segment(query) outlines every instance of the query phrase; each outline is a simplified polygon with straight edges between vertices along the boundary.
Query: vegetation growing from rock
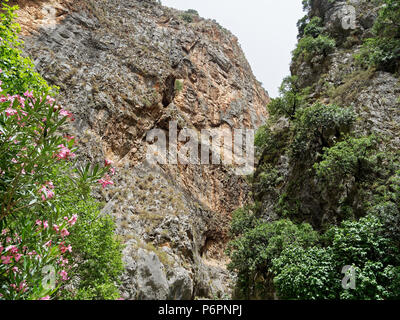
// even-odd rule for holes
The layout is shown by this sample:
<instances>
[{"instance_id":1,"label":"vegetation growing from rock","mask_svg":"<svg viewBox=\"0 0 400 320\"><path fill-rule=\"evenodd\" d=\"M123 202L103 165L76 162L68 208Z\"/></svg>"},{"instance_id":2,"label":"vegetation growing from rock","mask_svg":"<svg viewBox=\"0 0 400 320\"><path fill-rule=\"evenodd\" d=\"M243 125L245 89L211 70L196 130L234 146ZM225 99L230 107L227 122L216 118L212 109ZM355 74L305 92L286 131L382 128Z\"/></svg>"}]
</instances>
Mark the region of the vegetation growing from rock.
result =
<instances>
[{"instance_id":1,"label":"vegetation growing from rock","mask_svg":"<svg viewBox=\"0 0 400 320\"><path fill-rule=\"evenodd\" d=\"M399 206L398 193L399 147L391 137L399 134L395 128L385 131L379 130L379 126L368 125L374 109L373 104L359 98L376 89L372 83L379 77L393 77L387 72L396 73L399 61L398 22L400 1L382 0L378 16L372 29L375 38L366 38L357 59L364 64L353 64L346 73L340 73L343 66L340 58L349 55L348 42L341 38L352 37L360 31L338 33L331 28L329 17L324 16L327 9L333 15L333 2L302 1L308 14L298 22L299 42L293 54L292 75L284 79L280 91L280 97L272 100L268 107L270 117L266 125L262 126L256 134L255 145L260 161L253 178L253 204L235 212L232 224L232 240L228 250L231 260L229 267L238 273L237 298L273 298L275 294L282 299L399 299L400 271L400 251L398 232ZM351 267L356 277L355 288L343 288L344 267ZM380 112L389 112L397 103L394 94L390 102L386 101ZM312 80L309 84L302 81L304 77ZM379 94L384 95L385 89L380 88ZM358 52L354 44L352 52Z\"/></svg>"}]
</instances>

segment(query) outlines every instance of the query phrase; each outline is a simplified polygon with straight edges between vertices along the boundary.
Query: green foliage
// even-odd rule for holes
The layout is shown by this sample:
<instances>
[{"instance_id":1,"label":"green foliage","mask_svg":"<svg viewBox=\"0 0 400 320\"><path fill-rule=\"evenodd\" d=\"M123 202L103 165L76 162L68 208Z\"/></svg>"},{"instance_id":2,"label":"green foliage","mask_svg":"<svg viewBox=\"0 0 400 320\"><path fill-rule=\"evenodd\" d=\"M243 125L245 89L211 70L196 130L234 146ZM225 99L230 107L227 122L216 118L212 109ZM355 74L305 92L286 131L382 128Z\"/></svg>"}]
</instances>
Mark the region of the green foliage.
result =
<instances>
[{"instance_id":1,"label":"green foliage","mask_svg":"<svg viewBox=\"0 0 400 320\"><path fill-rule=\"evenodd\" d=\"M0 15L0 68L3 72L0 75L0 79L2 82L2 88L11 94L21 94L29 89L49 91L51 89L55 94L56 88L50 88L42 77L34 71L34 67L32 61L28 58L23 57L20 47L24 44L22 41L18 39L18 34L20 31L20 26L13 21L16 16L15 12L18 7L17 6L11 7L3 2Z\"/></svg>"},{"instance_id":2,"label":"green foliage","mask_svg":"<svg viewBox=\"0 0 400 320\"><path fill-rule=\"evenodd\" d=\"M4 89L0 88L0 292L0 299L25 299L29 300L59 298L74 274L82 278L77 288L78 292L73 298L88 297L102 299L119 297L116 282L117 277L121 271L121 256L119 243L114 239L113 230L114 226L110 218L100 216L96 203L90 195L94 184L100 183L104 186L111 183L108 174L111 168L107 162L104 167L89 164L82 166L75 161L75 138L65 135L65 125L68 120L73 121L73 115L57 105L55 99L50 96L54 92L38 74L34 72L30 60L21 56L18 48L19 44L16 33L20 27L12 21L15 9L4 5L4 12L1 16L0 32L2 37L0 66L4 69L0 73Z\"/></svg>"},{"instance_id":3,"label":"green foliage","mask_svg":"<svg viewBox=\"0 0 400 320\"><path fill-rule=\"evenodd\" d=\"M279 90L280 94L280 97L271 100L271 101L268 105L268 110L271 115L275 117L283 116L293 120L297 110L302 106L304 99L300 89L297 85L297 77L291 76L284 79Z\"/></svg>"},{"instance_id":4,"label":"green foliage","mask_svg":"<svg viewBox=\"0 0 400 320\"><path fill-rule=\"evenodd\" d=\"M328 246L324 248L313 247L309 249L297 248L288 248L283 251L281 256L273 261L274 281L280 297L290 299L399 299L400 291L393 291L393 288L398 288L400 279L399 267L395 267L399 262L398 249L390 239L382 235L383 225L378 218L370 215L357 221L344 221L340 227L335 227L328 231L325 237L328 239ZM344 275L340 272L344 266L354 266L356 277L356 290L344 290L340 284Z\"/></svg>"},{"instance_id":5,"label":"green foliage","mask_svg":"<svg viewBox=\"0 0 400 320\"><path fill-rule=\"evenodd\" d=\"M197 11L193 9L189 9L182 14L180 16L184 21L188 23L192 23L193 22L195 17L199 17L199 15Z\"/></svg>"},{"instance_id":6,"label":"green foliage","mask_svg":"<svg viewBox=\"0 0 400 320\"><path fill-rule=\"evenodd\" d=\"M243 228L244 233L233 240L229 244L227 252L229 254L231 261L227 268L238 272L239 282L240 287L244 296L249 296L260 295L257 288L261 283L261 287L267 276L272 265L271 263L274 258L278 257L283 249L294 244L301 246L308 247L314 244L318 238L317 233L313 231L310 225L306 224L296 225L288 220L282 220L270 223L257 223L253 229ZM242 216L241 221L244 221Z\"/></svg>"},{"instance_id":7,"label":"green foliage","mask_svg":"<svg viewBox=\"0 0 400 320\"><path fill-rule=\"evenodd\" d=\"M327 299L336 299L335 293L338 291L340 284L337 274L331 250L329 249L314 247L307 249L295 246L286 248L279 257L274 260L272 269L275 275L274 280L275 287L281 299L299 299L304 300Z\"/></svg>"},{"instance_id":8,"label":"green foliage","mask_svg":"<svg viewBox=\"0 0 400 320\"><path fill-rule=\"evenodd\" d=\"M174 88L177 92L181 92L183 90L184 86L184 84L182 80L176 79L174 84Z\"/></svg>"},{"instance_id":9,"label":"green foliage","mask_svg":"<svg viewBox=\"0 0 400 320\"><path fill-rule=\"evenodd\" d=\"M253 207L247 207L243 208L240 208L236 210L232 213L232 219L230 228L230 232L231 236L235 237L240 235L251 229L252 229L258 224L258 220L255 216L253 210L252 212Z\"/></svg>"},{"instance_id":10,"label":"green foliage","mask_svg":"<svg viewBox=\"0 0 400 320\"><path fill-rule=\"evenodd\" d=\"M327 106L319 103L317 103L309 107L300 110L296 115L295 135L292 147L293 156L300 156L304 157L309 155L311 150L315 150L315 146L319 147L330 147L333 143L332 138L335 137L335 139L340 138L344 133L348 132L355 120L355 112L350 108L345 108L335 105L331 105Z\"/></svg>"},{"instance_id":11,"label":"green foliage","mask_svg":"<svg viewBox=\"0 0 400 320\"><path fill-rule=\"evenodd\" d=\"M380 3L383 4L373 28L374 37L372 38L366 39L361 50L360 54L356 56L357 60L359 61L367 67L373 66L378 69L390 72L397 72L400 65L400 0L380 0Z\"/></svg>"},{"instance_id":12,"label":"green foliage","mask_svg":"<svg viewBox=\"0 0 400 320\"><path fill-rule=\"evenodd\" d=\"M122 246L115 238L114 232L115 224L109 216L105 215L101 215L97 203L92 199L83 201L76 197L71 197L67 204L67 208L74 212L79 213L80 218L76 224L74 233L70 238L71 243L76 252L73 255L74 260L79 262L78 266L74 269L73 277L78 280L72 291L63 290L60 296L65 299L92 300L117 300L120 296L117 285L119 284L119 278L123 271L122 256Z\"/></svg>"},{"instance_id":13,"label":"green foliage","mask_svg":"<svg viewBox=\"0 0 400 320\"><path fill-rule=\"evenodd\" d=\"M322 19L318 17L313 17L310 21L304 28L304 36L312 36L310 37L316 38L323 33L324 30L322 22Z\"/></svg>"},{"instance_id":14,"label":"green foliage","mask_svg":"<svg viewBox=\"0 0 400 320\"><path fill-rule=\"evenodd\" d=\"M319 35L319 36L315 38L312 36L305 36L301 39L300 39L296 48L293 52L293 60L297 60L302 57L303 60L309 62L311 61L313 57L318 56L326 56L331 53L334 49L336 45L335 40L327 36L323 35Z\"/></svg>"},{"instance_id":15,"label":"green foliage","mask_svg":"<svg viewBox=\"0 0 400 320\"><path fill-rule=\"evenodd\" d=\"M323 179L330 184L336 185L346 178L353 177L358 181L364 179L367 175L378 163L375 155L376 139L373 135L368 137L357 138L349 137L343 141L339 142L332 147L324 150L323 159L322 161L314 165L318 177Z\"/></svg>"}]
</instances>

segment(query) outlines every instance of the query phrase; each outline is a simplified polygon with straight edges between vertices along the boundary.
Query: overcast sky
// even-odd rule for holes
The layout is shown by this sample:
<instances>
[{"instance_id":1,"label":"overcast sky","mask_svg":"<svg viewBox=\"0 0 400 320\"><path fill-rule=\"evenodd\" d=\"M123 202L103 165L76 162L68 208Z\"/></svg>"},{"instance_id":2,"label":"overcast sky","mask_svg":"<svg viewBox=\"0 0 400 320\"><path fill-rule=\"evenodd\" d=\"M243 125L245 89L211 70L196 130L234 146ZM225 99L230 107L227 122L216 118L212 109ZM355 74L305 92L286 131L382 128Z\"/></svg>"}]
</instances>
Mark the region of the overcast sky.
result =
<instances>
[{"instance_id":1,"label":"overcast sky","mask_svg":"<svg viewBox=\"0 0 400 320\"><path fill-rule=\"evenodd\" d=\"M220 24L237 36L255 75L272 97L277 97L278 89L283 78L289 74L290 55L296 44L297 28L295 23L304 15L302 11L301 0L196 0L162 0L163 5L183 10L196 9L202 17L216 20Z\"/></svg>"}]
</instances>

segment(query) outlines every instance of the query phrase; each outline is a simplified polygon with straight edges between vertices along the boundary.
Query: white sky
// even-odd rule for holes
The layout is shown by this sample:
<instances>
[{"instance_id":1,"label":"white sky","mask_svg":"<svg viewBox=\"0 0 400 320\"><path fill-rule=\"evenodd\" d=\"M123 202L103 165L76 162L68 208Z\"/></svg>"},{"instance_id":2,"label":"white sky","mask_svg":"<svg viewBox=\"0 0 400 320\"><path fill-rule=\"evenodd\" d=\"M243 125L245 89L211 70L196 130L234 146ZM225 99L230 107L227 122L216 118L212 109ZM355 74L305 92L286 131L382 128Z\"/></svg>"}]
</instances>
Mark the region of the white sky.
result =
<instances>
[{"instance_id":1,"label":"white sky","mask_svg":"<svg viewBox=\"0 0 400 320\"><path fill-rule=\"evenodd\" d=\"M236 35L257 79L262 82L264 87L269 93L271 97L276 97L278 93L278 87L285 76L289 75L289 65L291 57L291 51L295 48L297 32L296 22L303 16L301 0L183 0L161 0L163 5L182 10L193 9L197 10L201 17L213 19Z\"/></svg>"}]
</instances>

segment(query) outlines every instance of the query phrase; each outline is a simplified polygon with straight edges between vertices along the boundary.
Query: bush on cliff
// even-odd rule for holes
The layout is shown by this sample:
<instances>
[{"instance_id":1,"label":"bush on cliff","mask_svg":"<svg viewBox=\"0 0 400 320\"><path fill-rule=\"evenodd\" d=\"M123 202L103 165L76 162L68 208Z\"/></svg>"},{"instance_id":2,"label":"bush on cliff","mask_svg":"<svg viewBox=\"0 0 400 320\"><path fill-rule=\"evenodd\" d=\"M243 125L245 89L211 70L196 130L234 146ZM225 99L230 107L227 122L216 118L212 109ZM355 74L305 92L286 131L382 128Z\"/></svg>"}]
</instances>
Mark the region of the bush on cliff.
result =
<instances>
[{"instance_id":1,"label":"bush on cliff","mask_svg":"<svg viewBox=\"0 0 400 320\"><path fill-rule=\"evenodd\" d=\"M33 69L32 62L27 58L23 58L17 36L19 26L13 22L16 7L9 7L3 2L0 27L0 78L2 82L0 90L0 299L23 299L82 298L114 299L119 297L116 282L122 269L120 244L114 239L112 222L109 218L100 216L98 207L90 194L91 187L99 183L105 186L112 183L109 176L114 170L108 161L102 168L98 165L81 167L75 160L76 145L75 138L65 134L65 125L67 121L74 121L73 115L58 104L53 96L56 90L49 87L46 83ZM67 293L62 293L67 286L74 288ZM80 279L71 283L71 279Z\"/></svg>"}]
</instances>

